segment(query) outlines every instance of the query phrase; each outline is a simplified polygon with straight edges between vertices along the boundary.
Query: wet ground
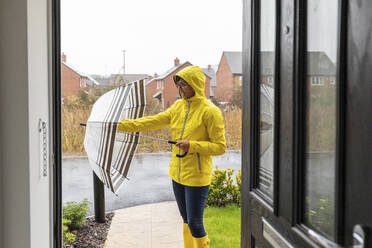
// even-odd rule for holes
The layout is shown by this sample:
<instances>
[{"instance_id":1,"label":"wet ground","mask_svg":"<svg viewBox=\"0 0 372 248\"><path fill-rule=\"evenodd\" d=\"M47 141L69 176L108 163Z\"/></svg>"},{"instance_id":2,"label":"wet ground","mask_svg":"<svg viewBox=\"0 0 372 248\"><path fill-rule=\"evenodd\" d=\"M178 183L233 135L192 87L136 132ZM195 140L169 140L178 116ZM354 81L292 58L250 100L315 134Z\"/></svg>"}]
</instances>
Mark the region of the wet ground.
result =
<instances>
[{"instance_id":1,"label":"wet ground","mask_svg":"<svg viewBox=\"0 0 372 248\"><path fill-rule=\"evenodd\" d=\"M171 180L168 175L168 169L170 157L170 153L153 153L151 154L137 154L134 159L129 173L130 180L120 189L118 197L105 188L105 193L106 211L110 211L128 207L150 203L154 203L175 200L171 186ZM64 158L62 166L62 173L63 203L70 201L81 201L86 198L93 203L93 178L92 171L89 165L87 158ZM221 169L232 168L237 172L241 167L241 155L240 151L228 151L223 155L213 157L213 164L218 166ZM88 215L93 215L93 208L92 203Z\"/></svg>"}]
</instances>

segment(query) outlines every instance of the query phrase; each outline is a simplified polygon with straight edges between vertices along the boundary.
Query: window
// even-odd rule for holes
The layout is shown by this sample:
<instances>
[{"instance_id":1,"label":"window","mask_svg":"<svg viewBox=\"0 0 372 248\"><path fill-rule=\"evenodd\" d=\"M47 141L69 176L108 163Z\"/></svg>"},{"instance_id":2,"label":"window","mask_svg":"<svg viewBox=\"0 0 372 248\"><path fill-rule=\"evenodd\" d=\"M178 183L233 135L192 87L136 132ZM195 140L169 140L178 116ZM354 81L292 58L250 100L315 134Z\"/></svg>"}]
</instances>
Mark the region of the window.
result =
<instances>
[{"instance_id":1,"label":"window","mask_svg":"<svg viewBox=\"0 0 372 248\"><path fill-rule=\"evenodd\" d=\"M260 69L259 74L260 84L259 121L259 151L257 185L258 190L263 193L265 199L271 204L273 203L274 181L274 114L275 110L274 91L275 85L274 78L272 75L270 85L265 81L269 79L267 72L274 74L275 70L276 25L276 0L262 0L258 2L260 6L260 14L259 55L259 65Z\"/></svg>"},{"instance_id":2,"label":"window","mask_svg":"<svg viewBox=\"0 0 372 248\"><path fill-rule=\"evenodd\" d=\"M322 77L311 77L311 84L314 85L323 85L324 83L324 81Z\"/></svg>"},{"instance_id":3,"label":"window","mask_svg":"<svg viewBox=\"0 0 372 248\"><path fill-rule=\"evenodd\" d=\"M329 82L331 85L335 85L335 83L336 81L334 76L330 76L332 77L329 77Z\"/></svg>"},{"instance_id":4,"label":"window","mask_svg":"<svg viewBox=\"0 0 372 248\"><path fill-rule=\"evenodd\" d=\"M157 88L155 89L164 89L164 80L159 80L155 81L157 82Z\"/></svg>"},{"instance_id":5,"label":"window","mask_svg":"<svg viewBox=\"0 0 372 248\"><path fill-rule=\"evenodd\" d=\"M335 203L336 173L335 169L336 133L336 87L307 87L305 95L306 103L304 128L305 148L304 146L303 172L304 188L302 198L303 206L302 221L307 227L320 233L329 239L334 240ZM331 72L321 64L325 61L331 61L336 69L337 61L337 47L338 41L337 37L338 9L338 0L329 0L325 1L313 0L307 0L307 53L306 51L307 77L311 77L311 85L315 86L324 84L324 77L309 75L316 70L329 75ZM327 36L319 35L319 30L327 33Z\"/></svg>"}]
</instances>

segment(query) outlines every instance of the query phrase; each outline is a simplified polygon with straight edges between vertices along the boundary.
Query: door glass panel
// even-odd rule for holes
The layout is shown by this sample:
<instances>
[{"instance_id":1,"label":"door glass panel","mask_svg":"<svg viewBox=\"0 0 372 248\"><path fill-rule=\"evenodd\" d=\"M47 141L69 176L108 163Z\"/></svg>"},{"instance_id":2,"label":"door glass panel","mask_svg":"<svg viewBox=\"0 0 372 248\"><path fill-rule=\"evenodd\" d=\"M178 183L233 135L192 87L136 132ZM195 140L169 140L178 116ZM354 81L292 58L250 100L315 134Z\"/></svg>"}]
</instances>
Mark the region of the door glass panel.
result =
<instances>
[{"instance_id":1,"label":"door glass panel","mask_svg":"<svg viewBox=\"0 0 372 248\"><path fill-rule=\"evenodd\" d=\"M255 243L254 247L257 248L262 248L262 246L257 243L259 242L255 241L254 245Z\"/></svg>"},{"instance_id":2,"label":"door glass panel","mask_svg":"<svg viewBox=\"0 0 372 248\"><path fill-rule=\"evenodd\" d=\"M305 155L305 174L304 221L307 226L321 233L330 239L334 240L334 226L335 214L334 210L335 202L335 161L336 139L336 90L337 44L338 0L329 0L325 1L313 0L307 0L307 63L306 86L306 117L305 128L306 132Z\"/></svg>"},{"instance_id":3,"label":"door glass panel","mask_svg":"<svg viewBox=\"0 0 372 248\"><path fill-rule=\"evenodd\" d=\"M260 125L260 149L259 170L258 187L272 202L273 196L273 178L274 150L273 146L274 142L274 106L275 66L276 25L276 0L261 0L260 3L260 54L259 58L260 64Z\"/></svg>"}]
</instances>

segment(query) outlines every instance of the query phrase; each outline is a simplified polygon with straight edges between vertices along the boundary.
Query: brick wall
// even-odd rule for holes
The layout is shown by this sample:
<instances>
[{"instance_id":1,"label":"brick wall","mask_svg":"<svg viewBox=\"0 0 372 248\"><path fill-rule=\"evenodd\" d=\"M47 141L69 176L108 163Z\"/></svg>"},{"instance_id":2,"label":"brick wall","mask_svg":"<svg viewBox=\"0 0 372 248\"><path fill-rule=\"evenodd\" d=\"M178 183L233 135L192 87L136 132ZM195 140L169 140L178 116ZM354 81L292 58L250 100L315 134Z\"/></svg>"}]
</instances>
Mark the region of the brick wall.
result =
<instances>
[{"instance_id":1,"label":"brick wall","mask_svg":"<svg viewBox=\"0 0 372 248\"><path fill-rule=\"evenodd\" d=\"M157 86L156 80L154 80L152 81L146 85L146 93L151 96L152 96L159 91L156 88L156 84Z\"/></svg>"},{"instance_id":2,"label":"brick wall","mask_svg":"<svg viewBox=\"0 0 372 248\"><path fill-rule=\"evenodd\" d=\"M307 79L307 86L309 91L310 87L314 88L315 87L323 88L328 87L326 88L331 88L335 87L336 80L335 76L308 76ZM319 85L314 85L312 84L313 78L317 78L317 81L321 84Z\"/></svg>"},{"instance_id":3,"label":"brick wall","mask_svg":"<svg viewBox=\"0 0 372 248\"><path fill-rule=\"evenodd\" d=\"M179 71L188 66L191 66L191 64L187 62L165 78L165 83L164 96L163 94L164 100L164 107L166 108L174 103L177 99L178 93L179 95L177 87L174 85L173 76L177 74Z\"/></svg>"},{"instance_id":4,"label":"brick wall","mask_svg":"<svg viewBox=\"0 0 372 248\"><path fill-rule=\"evenodd\" d=\"M175 86L173 80L173 76L179 72L181 70L186 67L192 65L188 62L186 63L163 79L164 81L164 88L156 88L158 87L157 82L161 82L163 80L154 80L148 84L147 83L146 89L147 87L147 93L151 96L155 95L156 93L161 92L162 94L162 103L164 103L164 107L165 109L172 105L177 99L178 94L179 96L178 90ZM210 89L209 91L210 83L210 78L206 76L205 87L205 95L209 100L210 94ZM162 86L162 83L159 84Z\"/></svg>"},{"instance_id":5,"label":"brick wall","mask_svg":"<svg viewBox=\"0 0 372 248\"><path fill-rule=\"evenodd\" d=\"M76 73L76 72L72 70L64 64L61 64L61 80L62 96L69 96L77 93L80 88L80 75Z\"/></svg>"},{"instance_id":6,"label":"brick wall","mask_svg":"<svg viewBox=\"0 0 372 248\"><path fill-rule=\"evenodd\" d=\"M216 73L216 82L217 86L213 88L214 93L214 97L217 101L222 102L229 102L231 99L233 93L234 85L234 80L235 82L234 76L231 71L224 55L223 55L220 62L218 69Z\"/></svg>"}]
</instances>

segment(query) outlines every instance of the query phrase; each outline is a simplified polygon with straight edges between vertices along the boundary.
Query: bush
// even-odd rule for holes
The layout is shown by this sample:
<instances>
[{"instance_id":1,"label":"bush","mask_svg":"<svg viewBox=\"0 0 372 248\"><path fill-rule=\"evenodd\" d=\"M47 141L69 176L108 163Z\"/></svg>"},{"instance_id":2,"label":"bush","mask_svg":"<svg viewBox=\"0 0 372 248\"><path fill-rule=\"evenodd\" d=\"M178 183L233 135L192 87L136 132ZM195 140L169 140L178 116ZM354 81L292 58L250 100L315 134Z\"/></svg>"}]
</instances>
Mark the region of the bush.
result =
<instances>
[{"instance_id":1,"label":"bush","mask_svg":"<svg viewBox=\"0 0 372 248\"><path fill-rule=\"evenodd\" d=\"M74 241L75 241L76 237L75 235L70 232L69 231L69 227L68 227L71 223L71 221L67 219L63 218L63 247L65 247L70 244Z\"/></svg>"},{"instance_id":2,"label":"bush","mask_svg":"<svg viewBox=\"0 0 372 248\"><path fill-rule=\"evenodd\" d=\"M85 155L84 142L86 128L80 126L80 123L86 123L90 115L93 104L101 95L118 86L116 85L104 88L100 87L96 87L88 92L83 90L81 90L75 95L64 97L64 102L62 108L62 147L64 156L69 155ZM242 112L240 108L234 105L229 104L221 105L213 99L212 101L221 108L223 116L225 128L225 134L227 149L241 149ZM137 152L148 152L171 151L171 147L168 143L142 138L139 144ZM157 99L154 99L151 94L147 94L147 104L145 114L145 116L149 116L154 115L164 110L162 106ZM153 130L141 133L144 135L165 139L171 139L170 131L170 127L169 127L158 130Z\"/></svg>"},{"instance_id":3,"label":"bush","mask_svg":"<svg viewBox=\"0 0 372 248\"><path fill-rule=\"evenodd\" d=\"M237 190L234 192L236 193L234 197L236 203L240 206L241 202L241 171L239 168L239 171L235 178L236 178Z\"/></svg>"},{"instance_id":4,"label":"bush","mask_svg":"<svg viewBox=\"0 0 372 248\"><path fill-rule=\"evenodd\" d=\"M334 212L335 214L334 205L334 201L329 198L331 197L324 195L321 196L313 197L314 198L306 197L305 208L307 210L305 213L305 223L316 228L319 231L323 232L330 237L334 237Z\"/></svg>"},{"instance_id":5,"label":"bush","mask_svg":"<svg viewBox=\"0 0 372 248\"><path fill-rule=\"evenodd\" d=\"M91 203L86 199L85 198L82 202L78 203L74 202L74 201L65 203L67 204L63 208L63 218L67 219L70 222L65 224L72 230L78 229L86 223L86 218L88 209L88 205Z\"/></svg>"},{"instance_id":6,"label":"bush","mask_svg":"<svg viewBox=\"0 0 372 248\"><path fill-rule=\"evenodd\" d=\"M215 206L222 207L227 205L225 204L236 204L240 205L241 176L240 170L236 177L236 184L234 184L233 176L234 170L229 168L226 170L220 170L216 165L216 169L213 171L211 183L207 200L207 206Z\"/></svg>"},{"instance_id":7,"label":"bush","mask_svg":"<svg viewBox=\"0 0 372 248\"><path fill-rule=\"evenodd\" d=\"M84 140L85 132L85 128L80 126L80 123L86 123L88 119L93 105L98 98L105 93L110 90L114 88L115 86L104 87L97 87L88 92L84 90L80 90L74 95L64 97L62 108L62 143L63 153L76 154L84 154L85 152L83 144Z\"/></svg>"},{"instance_id":8,"label":"bush","mask_svg":"<svg viewBox=\"0 0 372 248\"><path fill-rule=\"evenodd\" d=\"M234 87L232 95L230 104L239 108L242 109L242 86L240 85L238 85Z\"/></svg>"},{"instance_id":9,"label":"bush","mask_svg":"<svg viewBox=\"0 0 372 248\"><path fill-rule=\"evenodd\" d=\"M223 116L225 129L225 133L226 143L227 149L236 149L240 150L241 148L241 144L242 138L241 140L242 126L242 110L236 107L233 109L229 107L228 107L222 112Z\"/></svg>"}]
</instances>

